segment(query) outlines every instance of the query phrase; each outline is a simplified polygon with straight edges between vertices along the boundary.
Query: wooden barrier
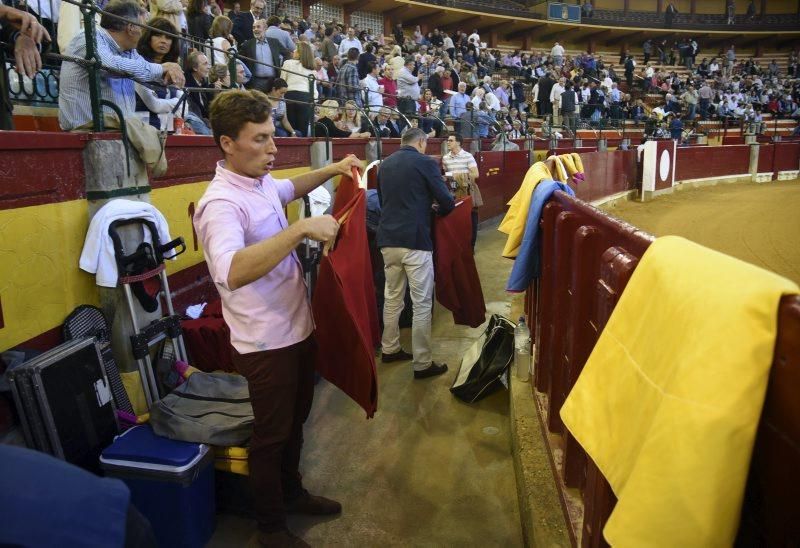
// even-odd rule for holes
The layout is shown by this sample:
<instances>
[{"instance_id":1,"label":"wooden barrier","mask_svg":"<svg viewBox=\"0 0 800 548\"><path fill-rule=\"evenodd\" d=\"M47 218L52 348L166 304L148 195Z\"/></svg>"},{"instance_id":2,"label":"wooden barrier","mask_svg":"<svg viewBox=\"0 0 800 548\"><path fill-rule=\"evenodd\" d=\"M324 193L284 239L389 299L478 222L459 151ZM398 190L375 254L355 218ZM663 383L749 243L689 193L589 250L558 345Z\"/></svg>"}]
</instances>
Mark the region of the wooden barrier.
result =
<instances>
[{"instance_id":1,"label":"wooden barrier","mask_svg":"<svg viewBox=\"0 0 800 548\"><path fill-rule=\"evenodd\" d=\"M601 532L616 502L613 492L598 469L560 421L559 410L581 371L628 281L653 237L578 200L558 191L544 209L542 224L542 277L527 290L526 311L534 326L535 352L533 388L541 410L543 426L554 435L548 436L551 453L563 452L563 460L551 458L566 509L568 488L579 488L582 497L584 517L581 529L574 532L582 547L607 546ZM779 315L779 327L769 385L752 459L738 539L742 546L798 545L800 541L800 499L796 494L800 479L800 400L796 396L800 383L800 297L795 296L782 299ZM565 511L566 524L572 523Z\"/></svg>"}]
</instances>

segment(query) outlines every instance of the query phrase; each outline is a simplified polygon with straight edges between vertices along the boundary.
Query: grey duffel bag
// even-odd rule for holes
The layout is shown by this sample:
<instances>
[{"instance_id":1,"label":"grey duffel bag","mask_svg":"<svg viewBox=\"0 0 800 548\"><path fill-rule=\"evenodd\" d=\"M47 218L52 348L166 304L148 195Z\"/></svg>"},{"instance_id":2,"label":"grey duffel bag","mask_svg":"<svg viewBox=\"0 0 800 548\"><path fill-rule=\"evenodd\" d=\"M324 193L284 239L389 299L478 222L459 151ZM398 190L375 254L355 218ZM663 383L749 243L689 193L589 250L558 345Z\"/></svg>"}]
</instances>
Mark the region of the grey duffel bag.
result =
<instances>
[{"instance_id":1,"label":"grey duffel bag","mask_svg":"<svg viewBox=\"0 0 800 548\"><path fill-rule=\"evenodd\" d=\"M251 437L254 419L246 378L239 375L218 372L212 373L197 372L189 376L186 382L176 388L169 394L152 406L150 412L150 422L154 431L158 435L177 440L221 446L242 446Z\"/></svg>"}]
</instances>

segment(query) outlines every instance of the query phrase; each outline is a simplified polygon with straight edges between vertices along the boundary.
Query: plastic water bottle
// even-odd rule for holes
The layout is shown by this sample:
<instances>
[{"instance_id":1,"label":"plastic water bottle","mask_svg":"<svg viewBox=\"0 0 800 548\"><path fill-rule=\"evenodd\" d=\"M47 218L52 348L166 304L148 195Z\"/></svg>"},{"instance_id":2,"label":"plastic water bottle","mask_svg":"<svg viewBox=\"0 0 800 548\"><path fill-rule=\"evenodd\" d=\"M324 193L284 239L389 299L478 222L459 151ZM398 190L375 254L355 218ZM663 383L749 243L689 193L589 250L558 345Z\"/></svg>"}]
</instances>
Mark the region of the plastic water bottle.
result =
<instances>
[{"instance_id":1,"label":"plastic water bottle","mask_svg":"<svg viewBox=\"0 0 800 548\"><path fill-rule=\"evenodd\" d=\"M515 328L514 333L515 348L514 351L514 366L516 378L520 381L527 382L530 376L531 354L531 338L530 331L525 322L524 316L521 316Z\"/></svg>"}]
</instances>

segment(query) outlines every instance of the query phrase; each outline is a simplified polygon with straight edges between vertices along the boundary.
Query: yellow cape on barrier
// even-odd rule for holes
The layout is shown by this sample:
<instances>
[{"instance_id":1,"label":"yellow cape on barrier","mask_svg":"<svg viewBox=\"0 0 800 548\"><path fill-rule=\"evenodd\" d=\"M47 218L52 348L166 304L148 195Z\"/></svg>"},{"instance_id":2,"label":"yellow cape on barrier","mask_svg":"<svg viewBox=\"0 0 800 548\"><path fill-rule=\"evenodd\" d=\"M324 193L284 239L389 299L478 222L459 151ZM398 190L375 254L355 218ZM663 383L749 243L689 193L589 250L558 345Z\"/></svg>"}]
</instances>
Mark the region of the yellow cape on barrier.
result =
<instances>
[{"instance_id":1,"label":"yellow cape on barrier","mask_svg":"<svg viewBox=\"0 0 800 548\"><path fill-rule=\"evenodd\" d=\"M796 284L775 274L678 237L657 238L643 256L560 413L565 424L595 462L619 499L602 533L612 546L693 547L732 546L737 530L752 449L767 386L777 330L777 313L781 295L799 292Z\"/></svg>"},{"instance_id":2,"label":"yellow cape on barrier","mask_svg":"<svg viewBox=\"0 0 800 548\"><path fill-rule=\"evenodd\" d=\"M551 172L543 162L537 162L529 168L519 189L508 203L510 207L497 230L509 235L508 236L502 255L508 258L513 258L517 256L524 233L533 192L537 185L543 180L553 178Z\"/></svg>"}]
</instances>

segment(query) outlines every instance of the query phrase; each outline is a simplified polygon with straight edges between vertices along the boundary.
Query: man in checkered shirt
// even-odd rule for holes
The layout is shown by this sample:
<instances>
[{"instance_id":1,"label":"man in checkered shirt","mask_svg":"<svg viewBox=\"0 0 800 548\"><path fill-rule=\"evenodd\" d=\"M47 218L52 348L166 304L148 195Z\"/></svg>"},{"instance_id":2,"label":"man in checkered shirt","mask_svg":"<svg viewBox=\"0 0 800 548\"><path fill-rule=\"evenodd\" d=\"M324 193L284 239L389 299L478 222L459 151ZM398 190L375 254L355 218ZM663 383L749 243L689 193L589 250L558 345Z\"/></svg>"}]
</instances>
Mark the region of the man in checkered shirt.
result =
<instances>
[{"instance_id":1,"label":"man in checkered shirt","mask_svg":"<svg viewBox=\"0 0 800 548\"><path fill-rule=\"evenodd\" d=\"M447 140L447 144L449 152L442 157L442 162L445 172L454 176L458 174L469 174L473 183L477 181L479 174L477 163L473 155L462 149L463 138L461 134L451 134ZM478 214L477 208L473 207L472 212L472 246L474 250L477 237Z\"/></svg>"}]
</instances>

